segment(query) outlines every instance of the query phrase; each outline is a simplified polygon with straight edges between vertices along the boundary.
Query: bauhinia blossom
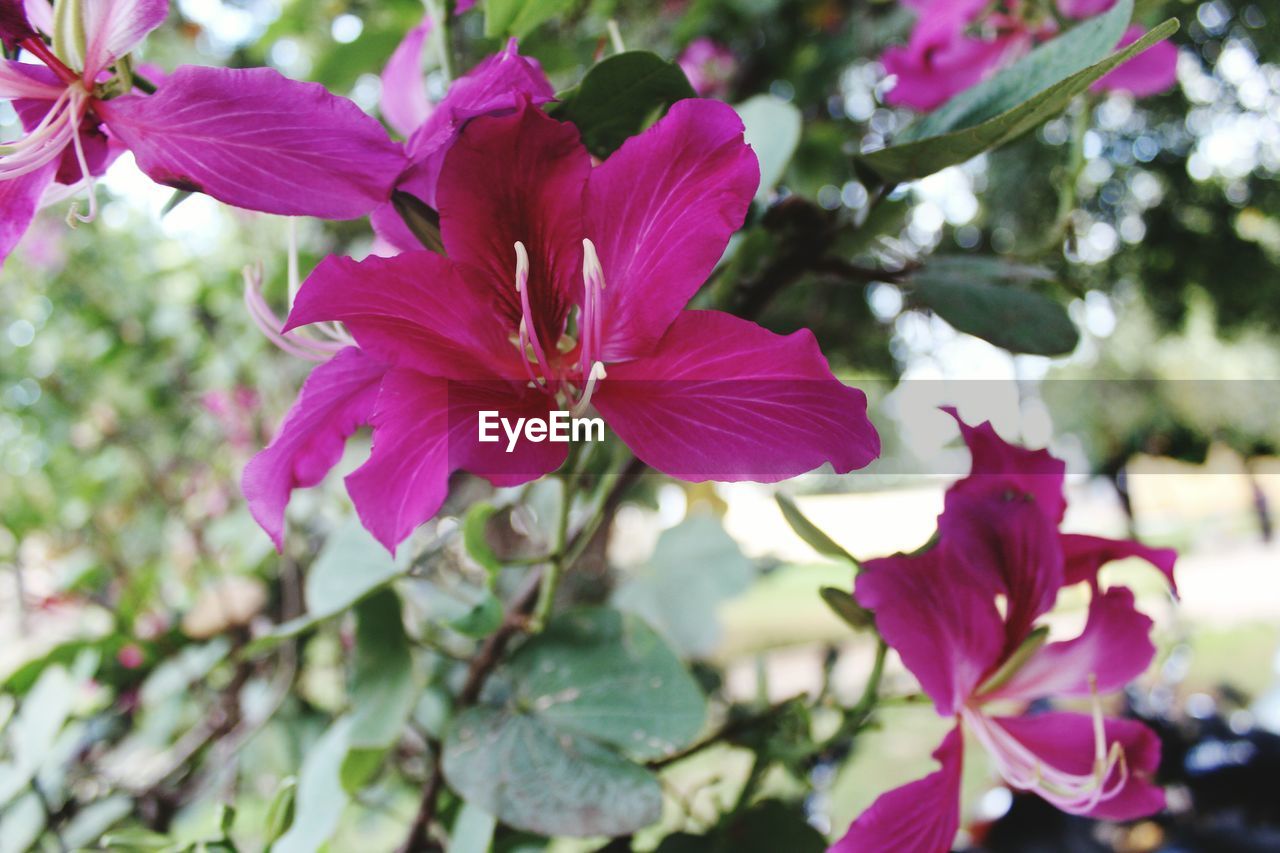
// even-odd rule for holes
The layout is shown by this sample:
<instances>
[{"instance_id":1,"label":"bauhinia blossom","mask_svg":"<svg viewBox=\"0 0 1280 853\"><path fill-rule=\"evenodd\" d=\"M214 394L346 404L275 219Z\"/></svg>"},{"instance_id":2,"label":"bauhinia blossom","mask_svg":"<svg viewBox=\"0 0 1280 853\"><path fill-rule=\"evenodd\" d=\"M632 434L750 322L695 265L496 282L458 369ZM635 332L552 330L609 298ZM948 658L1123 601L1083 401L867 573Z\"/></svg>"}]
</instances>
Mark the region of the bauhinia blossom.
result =
<instances>
[{"instance_id":1,"label":"bauhinia blossom","mask_svg":"<svg viewBox=\"0 0 1280 853\"><path fill-rule=\"evenodd\" d=\"M1065 509L1062 463L1043 451L1030 451L1003 443L988 423L975 428L960 424L973 454L973 472L948 490L936 545L922 552L867 561L855 587L856 601L874 613L877 629L918 680L939 714L956 722L934 755L941 769L924 778L883 794L832 849L841 853L946 853L960 825L960 784L964 727L982 745L1008 786L1035 793L1065 812L1111 819L1131 819L1156 812L1165 805L1163 792L1152 780L1160 759L1159 739L1138 721L1103 717L1098 695L1119 689L1142 673L1152 661L1151 620L1135 608L1133 592L1121 586L1101 590L1096 574L1102 563L1128 555L1146 558L1172 578L1174 552L1129 542L1060 534L1057 528ZM1037 621L1051 609L1062 587L1079 582L1090 583L1092 594L1086 625L1076 638L1050 643ZM1055 711L1024 715L1018 709L1052 697L1091 700L1093 713Z\"/></svg>"},{"instance_id":2,"label":"bauhinia blossom","mask_svg":"<svg viewBox=\"0 0 1280 853\"><path fill-rule=\"evenodd\" d=\"M1058 33L1058 21L1044 14L1037 4L1019 1L994 4L984 0L902 0L919 15L906 45L893 45L880 56L887 72L897 80L886 96L886 103L929 112L960 92L975 85L1027 53L1037 43ZM1165 41L1148 48L1093 84L1093 91L1126 91L1137 96L1153 95L1172 86L1176 79L1177 48ZM1066 17L1081 19L1100 14L1113 7L1115 0L1057 0L1060 13ZM1130 27L1117 45L1117 50L1134 42L1146 32L1139 26Z\"/></svg>"},{"instance_id":3,"label":"bauhinia blossom","mask_svg":"<svg viewBox=\"0 0 1280 853\"><path fill-rule=\"evenodd\" d=\"M722 102L687 100L676 103L664 118L595 167L574 126L556 121L527 101L508 115L476 118L467 125L446 156L436 193L446 257L423 250L360 262L337 257L325 260L301 287L287 326L340 322L356 342L313 371L275 440L245 470L244 487L253 514L279 546L290 490L317 483L340 456L345 438L362 423L373 426L373 454L345 482L364 525L390 550L439 509L450 473L463 468L500 485L518 485L557 469L567 457L565 444L521 442L514 449L478 441L479 411L497 411L502 418L547 417L552 410L597 411L639 458L662 472L687 480L780 480L829 462L840 473L865 465L879 453L879 438L867 419L865 394L836 380L808 330L782 337L727 313L684 309L715 266L731 234L741 226L759 180L758 165L735 112Z\"/></svg>"},{"instance_id":4,"label":"bauhinia blossom","mask_svg":"<svg viewBox=\"0 0 1280 853\"><path fill-rule=\"evenodd\" d=\"M0 36L43 64L0 60L0 98L12 99L26 132L21 139L0 145L0 262L24 233L41 201L66 195L101 175L115 154L130 148L140 168L156 182L180 189L203 192L231 205L272 213L340 219L362 217L389 198L394 181L405 166L404 154L377 122L348 100L334 96L318 85L293 81L268 68L234 69L185 66L159 80L155 94L136 92L129 54L167 17L168 0L60 0L52 6L42 0L0 0Z\"/></svg>"},{"instance_id":5,"label":"bauhinia blossom","mask_svg":"<svg viewBox=\"0 0 1280 853\"><path fill-rule=\"evenodd\" d=\"M677 59L677 63L688 79L695 92L701 97L723 97L728 94L730 83L738 68L738 59L728 47L706 36L695 39L688 44Z\"/></svg>"}]
</instances>

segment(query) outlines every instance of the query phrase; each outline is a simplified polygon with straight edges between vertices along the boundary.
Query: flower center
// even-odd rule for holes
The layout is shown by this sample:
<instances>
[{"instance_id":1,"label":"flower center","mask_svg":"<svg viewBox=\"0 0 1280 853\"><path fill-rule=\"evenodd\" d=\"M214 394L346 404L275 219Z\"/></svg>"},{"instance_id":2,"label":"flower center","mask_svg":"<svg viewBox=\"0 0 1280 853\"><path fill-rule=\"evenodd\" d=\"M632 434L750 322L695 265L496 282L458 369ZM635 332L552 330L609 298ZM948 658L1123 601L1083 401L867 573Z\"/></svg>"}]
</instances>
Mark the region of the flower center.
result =
<instances>
[{"instance_id":1,"label":"flower center","mask_svg":"<svg viewBox=\"0 0 1280 853\"><path fill-rule=\"evenodd\" d=\"M558 363L554 366L540 338L532 310L529 289L530 264L527 249L521 240L514 243L516 259L514 282L520 301L521 315L517 334L514 340L532 387L541 388L555 394L576 416L585 412L600 381L607 377L605 366L596 356L599 352L602 331L601 310L601 295L605 285L603 272L594 246L589 239L584 239L583 283L584 295L578 318L579 362L576 376L559 376ZM563 335L557 343L555 355L561 356L573 350L575 344L568 335ZM552 378L562 380L553 388L551 382Z\"/></svg>"}]
</instances>

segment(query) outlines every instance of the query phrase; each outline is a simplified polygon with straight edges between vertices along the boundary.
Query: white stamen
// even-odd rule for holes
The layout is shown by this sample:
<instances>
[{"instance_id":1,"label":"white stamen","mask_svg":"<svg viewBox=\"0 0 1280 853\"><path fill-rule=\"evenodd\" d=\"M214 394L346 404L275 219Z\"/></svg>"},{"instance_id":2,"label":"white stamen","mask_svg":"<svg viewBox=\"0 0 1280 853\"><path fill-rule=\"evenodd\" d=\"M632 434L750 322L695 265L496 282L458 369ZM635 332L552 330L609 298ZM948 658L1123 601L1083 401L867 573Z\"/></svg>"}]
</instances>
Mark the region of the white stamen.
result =
<instances>
[{"instance_id":1,"label":"white stamen","mask_svg":"<svg viewBox=\"0 0 1280 853\"><path fill-rule=\"evenodd\" d=\"M527 282L530 268L528 253L524 245L521 241L516 241L514 245L516 256L515 286L517 293L522 293Z\"/></svg>"},{"instance_id":2,"label":"white stamen","mask_svg":"<svg viewBox=\"0 0 1280 853\"><path fill-rule=\"evenodd\" d=\"M81 137L80 128L86 105L86 96L76 91L71 97L71 112L73 125L72 143L82 178L88 185L88 213L82 216L73 205L68 218L68 223L74 226L71 216L80 222L88 223L96 220L97 212L96 187L97 183L90 173Z\"/></svg>"},{"instance_id":3,"label":"white stamen","mask_svg":"<svg viewBox=\"0 0 1280 853\"><path fill-rule=\"evenodd\" d=\"M604 364L598 360L592 365L585 388L577 404L572 409L573 416L578 417L585 413L590 403L598 382L608 377Z\"/></svg>"}]
</instances>

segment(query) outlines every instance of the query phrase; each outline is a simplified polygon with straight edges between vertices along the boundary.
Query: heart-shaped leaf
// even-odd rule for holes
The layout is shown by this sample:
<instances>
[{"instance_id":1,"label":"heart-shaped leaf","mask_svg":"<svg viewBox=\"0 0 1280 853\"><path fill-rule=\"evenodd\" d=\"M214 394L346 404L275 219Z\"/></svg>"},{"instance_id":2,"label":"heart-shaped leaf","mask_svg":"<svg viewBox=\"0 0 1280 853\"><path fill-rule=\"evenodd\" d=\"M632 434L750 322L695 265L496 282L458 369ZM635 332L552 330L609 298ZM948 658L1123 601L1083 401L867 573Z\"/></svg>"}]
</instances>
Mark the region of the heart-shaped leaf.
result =
<instances>
[{"instance_id":1,"label":"heart-shaped leaf","mask_svg":"<svg viewBox=\"0 0 1280 853\"><path fill-rule=\"evenodd\" d=\"M482 706L465 711L451 723L444 746L443 765L447 780L460 795L508 825L540 834L580 837L627 834L657 821L661 811L661 792L655 776L629 758L643 760L672 753L695 738L705 719L705 700L689 673L656 633L635 616L606 609L582 609L555 618L542 633L520 648L486 688Z\"/></svg>"},{"instance_id":2,"label":"heart-shaped leaf","mask_svg":"<svg viewBox=\"0 0 1280 853\"><path fill-rule=\"evenodd\" d=\"M608 57L592 67L577 86L559 94L550 111L556 118L571 122L578 127L587 148L598 157L605 157L660 116L673 102L696 95L679 66L647 51L628 51Z\"/></svg>"}]
</instances>

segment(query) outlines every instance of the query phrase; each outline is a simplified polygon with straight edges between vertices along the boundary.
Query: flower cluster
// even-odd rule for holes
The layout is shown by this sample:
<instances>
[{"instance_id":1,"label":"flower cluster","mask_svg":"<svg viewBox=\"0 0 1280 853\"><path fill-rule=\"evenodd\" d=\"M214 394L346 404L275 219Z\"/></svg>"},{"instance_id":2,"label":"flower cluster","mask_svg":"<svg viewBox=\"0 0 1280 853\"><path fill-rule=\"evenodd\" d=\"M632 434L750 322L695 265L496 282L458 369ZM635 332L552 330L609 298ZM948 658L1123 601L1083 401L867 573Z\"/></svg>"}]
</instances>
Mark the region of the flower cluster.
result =
<instances>
[{"instance_id":1,"label":"flower cluster","mask_svg":"<svg viewBox=\"0 0 1280 853\"><path fill-rule=\"evenodd\" d=\"M514 42L455 83L440 104L405 115L428 115L408 136L409 164L396 185L437 209L444 254L423 251L388 204L373 216L378 233L400 254L363 260L329 257L303 284L282 335L308 324L341 322L354 342L315 369L273 443L245 469L244 488L255 517L280 545L286 504L294 487L314 485L339 460L345 440L359 425L372 425L373 453L345 482L364 525L390 550L438 511L452 471L467 470L505 487L527 482L557 469L567 458L565 444L525 443L514 453L478 440L479 412L495 411L505 418L545 418L552 410L597 411L642 462L684 480L781 480L829 463L840 473L864 466L879 454L879 438L866 416L866 395L837 381L809 331L780 336L726 313L684 308L715 267L733 232L740 228L759 183L759 169L739 118L727 104L703 100L682 100L654 125L596 166L572 125L554 120L537 106L551 98L551 89L537 64L519 55Z\"/></svg>"},{"instance_id":2,"label":"flower cluster","mask_svg":"<svg viewBox=\"0 0 1280 853\"><path fill-rule=\"evenodd\" d=\"M888 103L924 111L932 110L955 95L971 87L1025 54L1037 42L1055 36L1060 28L1056 17L1045 13L1038 3L1016 0L902 0L919 15L906 45L891 46L880 57L886 71L897 79L885 98ZM1178 50L1168 42L1160 42L1122 65L1094 84L1095 91L1127 91L1139 97L1157 93L1174 85ZM1059 16L1077 21L1100 14L1113 7L1115 0L1056 0ZM1138 40L1145 31L1136 25L1128 29L1117 46L1122 48Z\"/></svg>"},{"instance_id":3,"label":"flower cluster","mask_svg":"<svg viewBox=\"0 0 1280 853\"><path fill-rule=\"evenodd\" d=\"M184 66L171 73L133 64L130 55L168 17L168 0L11 0L0 0L0 40L35 61L0 59L0 98L11 100L26 133L20 139L0 144L0 263L21 239L37 210L90 188L88 220L95 212L92 184L123 151L130 150L144 173L162 185L204 193L233 206L270 213L340 219L361 218L389 200L396 179L407 166L403 147L392 141L377 120L317 84L296 82L269 68L238 69Z\"/></svg>"},{"instance_id":4,"label":"flower cluster","mask_svg":"<svg viewBox=\"0 0 1280 853\"><path fill-rule=\"evenodd\" d=\"M952 410L972 455L972 472L948 489L935 543L923 551L867 561L855 587L856 602L874 613L877 630L919 682L939 714L956 722L933 756L942 767L933 774L882 795L852 826L833 850L863 853L905 850L946 853L958 830L964 726L988 753L1010 787L1035 793L1065 812L1111 819L1132 819L1163 808L1163 792L1152 780L1160 759L1160 744L1154 733L1137 721L1103 717L1097 696L1128 684L1148 667L1156 651L1149 637L1152 621L1136 609L1133 591L1119 585L1102 589L1098 575L1105 562L1139 556L1161 570L1172 586L1176 552L1134 542L1059 532L1066 508L1063 490L1066 465L1043 450L1031 451L1005 443L988 423L971 428ZM1061 589L1085 583L1091 596L1086 625L1076 638L1046 644L1047 629L1036 622L1052 609ZM1054 711L1021 716L1016 709L1049 698L1092 700L1093 713Z\"/></svg>"}]
</instances>

